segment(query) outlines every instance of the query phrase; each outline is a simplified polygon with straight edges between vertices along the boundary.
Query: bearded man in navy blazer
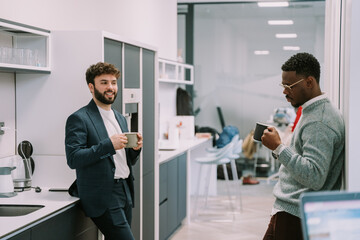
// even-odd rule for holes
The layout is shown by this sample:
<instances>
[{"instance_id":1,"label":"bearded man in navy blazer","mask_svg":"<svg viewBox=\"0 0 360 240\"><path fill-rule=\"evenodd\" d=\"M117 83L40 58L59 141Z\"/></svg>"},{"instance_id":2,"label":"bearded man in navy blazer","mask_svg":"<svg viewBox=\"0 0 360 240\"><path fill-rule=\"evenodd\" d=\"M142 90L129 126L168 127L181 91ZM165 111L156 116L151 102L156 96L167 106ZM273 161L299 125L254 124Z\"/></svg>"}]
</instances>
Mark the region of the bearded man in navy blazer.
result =
<instances>
[{"instance_id":1,"label":"bearded man in navy blazer","mask_svg":"<svg viewBox=\"0 0 360 240\"><path fill-rule=\"evenodd\" d=\"M126 119L118 112L110 107L118 93L117 80L120 75L119 70L109 63L100 62L89 67L86 72L86 80L92 96L90 103L69 116L66 123L66 130L65 143L67 163L71 169L76 169L76 180L69 190L70 194L79 197L85 214L91 218L107 240L134 240L131 230L132 208L134 204L134 189L132 167L139 158L143 142L141 134L137 132L137 147L131 148L126 148L127 138L124 133L128 131Z\"/></svg>"}]
</instances>

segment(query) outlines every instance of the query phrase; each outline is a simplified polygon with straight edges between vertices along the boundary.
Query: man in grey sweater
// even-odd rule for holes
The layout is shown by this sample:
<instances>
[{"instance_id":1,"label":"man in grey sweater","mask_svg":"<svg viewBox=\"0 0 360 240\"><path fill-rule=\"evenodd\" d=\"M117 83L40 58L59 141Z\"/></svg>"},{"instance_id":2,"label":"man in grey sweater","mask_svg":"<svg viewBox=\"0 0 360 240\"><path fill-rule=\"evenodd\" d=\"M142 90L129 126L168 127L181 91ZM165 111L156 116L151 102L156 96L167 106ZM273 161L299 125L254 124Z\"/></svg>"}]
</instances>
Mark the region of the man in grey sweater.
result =
<instances>
[{"instance_id":1,"label":"man in grey sweater","mask_svg":"<svg viewBox=\"0 0 360 240\"><path fill-rule=\"evenodd\" d=\"M344 162L345 130L344 121L339 111L335 108L321 91L319 83L320 77L320 64L313 55L306 53L298 53L285 62L282 67L282 82L283 92L287 100L294 108L302 107L302 115L295 129L289 146L283 145L278 133L274 127L267 127L262 136L262 143L273 151L273 156L278 159L281 164L279 171L279 179L274 188L273 193L276 199L272 210L271 219L263 240L293 240L302 239L299 205L299 198L302 193L312 191L339 190L341 186L341 175Z\"/></svg>"}]
</instances>

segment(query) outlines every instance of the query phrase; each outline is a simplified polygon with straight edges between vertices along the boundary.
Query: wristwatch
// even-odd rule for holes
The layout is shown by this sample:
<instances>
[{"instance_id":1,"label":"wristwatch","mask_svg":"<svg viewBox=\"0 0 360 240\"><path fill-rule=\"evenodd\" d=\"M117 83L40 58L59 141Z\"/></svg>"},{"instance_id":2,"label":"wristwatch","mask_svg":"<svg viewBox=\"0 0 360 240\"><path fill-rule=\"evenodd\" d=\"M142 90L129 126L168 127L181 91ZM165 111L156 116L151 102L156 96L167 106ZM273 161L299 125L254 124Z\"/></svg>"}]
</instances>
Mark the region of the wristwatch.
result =
<instances>
[{"instance_id":1,"label":"wristwatch","mask_svg":"<svg viewBox=\"0 0 360 240\"><path fill-rule=\"evenodd\" d=\"M280 144L276 149L272 151L272 156L275 158L273 159L278 159L280 152L284 149L284 145L282 144Z\"/></svg>"}]
</instances>

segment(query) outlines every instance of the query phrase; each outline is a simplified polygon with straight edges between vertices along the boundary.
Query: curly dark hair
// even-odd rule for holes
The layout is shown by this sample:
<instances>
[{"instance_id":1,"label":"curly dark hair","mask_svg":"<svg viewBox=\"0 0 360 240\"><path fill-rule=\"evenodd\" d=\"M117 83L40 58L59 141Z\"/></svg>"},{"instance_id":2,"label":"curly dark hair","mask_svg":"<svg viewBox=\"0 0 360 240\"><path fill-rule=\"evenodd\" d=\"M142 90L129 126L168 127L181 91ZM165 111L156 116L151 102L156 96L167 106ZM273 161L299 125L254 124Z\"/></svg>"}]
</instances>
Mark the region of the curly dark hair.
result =
<instances>
[{"instance_id":1,"label":"curly dark hair","mask_svg":"<svg viewBox=\"0 0 360 240\"><path fill-rule=\"evenodd\" d=\"M297 75L301 75L305 77L307 77L311 76L315 78L318 84L320 80L320 65L318 61L312 54L307 53L303 52L305 53L298 53L289 58L281 67L282 71L295 71Z\"/></svg>"},{"instance_id":2,"label":"curly dark hair","mask_svg":"<svg viewBox=\"0 0 360 240\"><path fill-rule=\"evenodd\" d=\"M115 76L117 80L120 76L120 71L112 64L104 62L98 62L98 63L91 65L87 70L85 76L86 74L86 78L87 84L91 83L94 84L94 78L103 74L110 74Z\"/></svg>"}]
</instances>

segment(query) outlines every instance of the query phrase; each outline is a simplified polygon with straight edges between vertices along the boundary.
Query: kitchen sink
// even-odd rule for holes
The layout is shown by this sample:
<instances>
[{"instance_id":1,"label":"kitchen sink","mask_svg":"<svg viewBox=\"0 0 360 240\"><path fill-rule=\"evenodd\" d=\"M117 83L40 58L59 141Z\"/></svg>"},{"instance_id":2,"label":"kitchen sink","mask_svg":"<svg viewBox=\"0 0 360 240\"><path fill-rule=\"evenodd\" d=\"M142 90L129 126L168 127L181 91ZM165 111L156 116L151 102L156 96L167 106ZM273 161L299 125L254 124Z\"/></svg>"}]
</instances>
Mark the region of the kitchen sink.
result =
<instances>
[{"instance_id":1,"label":"kitchen sink","mask_svg":"<svg viewBox=\"0 0 360 240\"><path fill-rule=\"evenodd\" d=\"M43 205L21 205L7 204L3 204L1 205L0 206L0 217L8 217L19 216L23 216L38 210L44 207Z\"/></svg>"}]
</instances>

